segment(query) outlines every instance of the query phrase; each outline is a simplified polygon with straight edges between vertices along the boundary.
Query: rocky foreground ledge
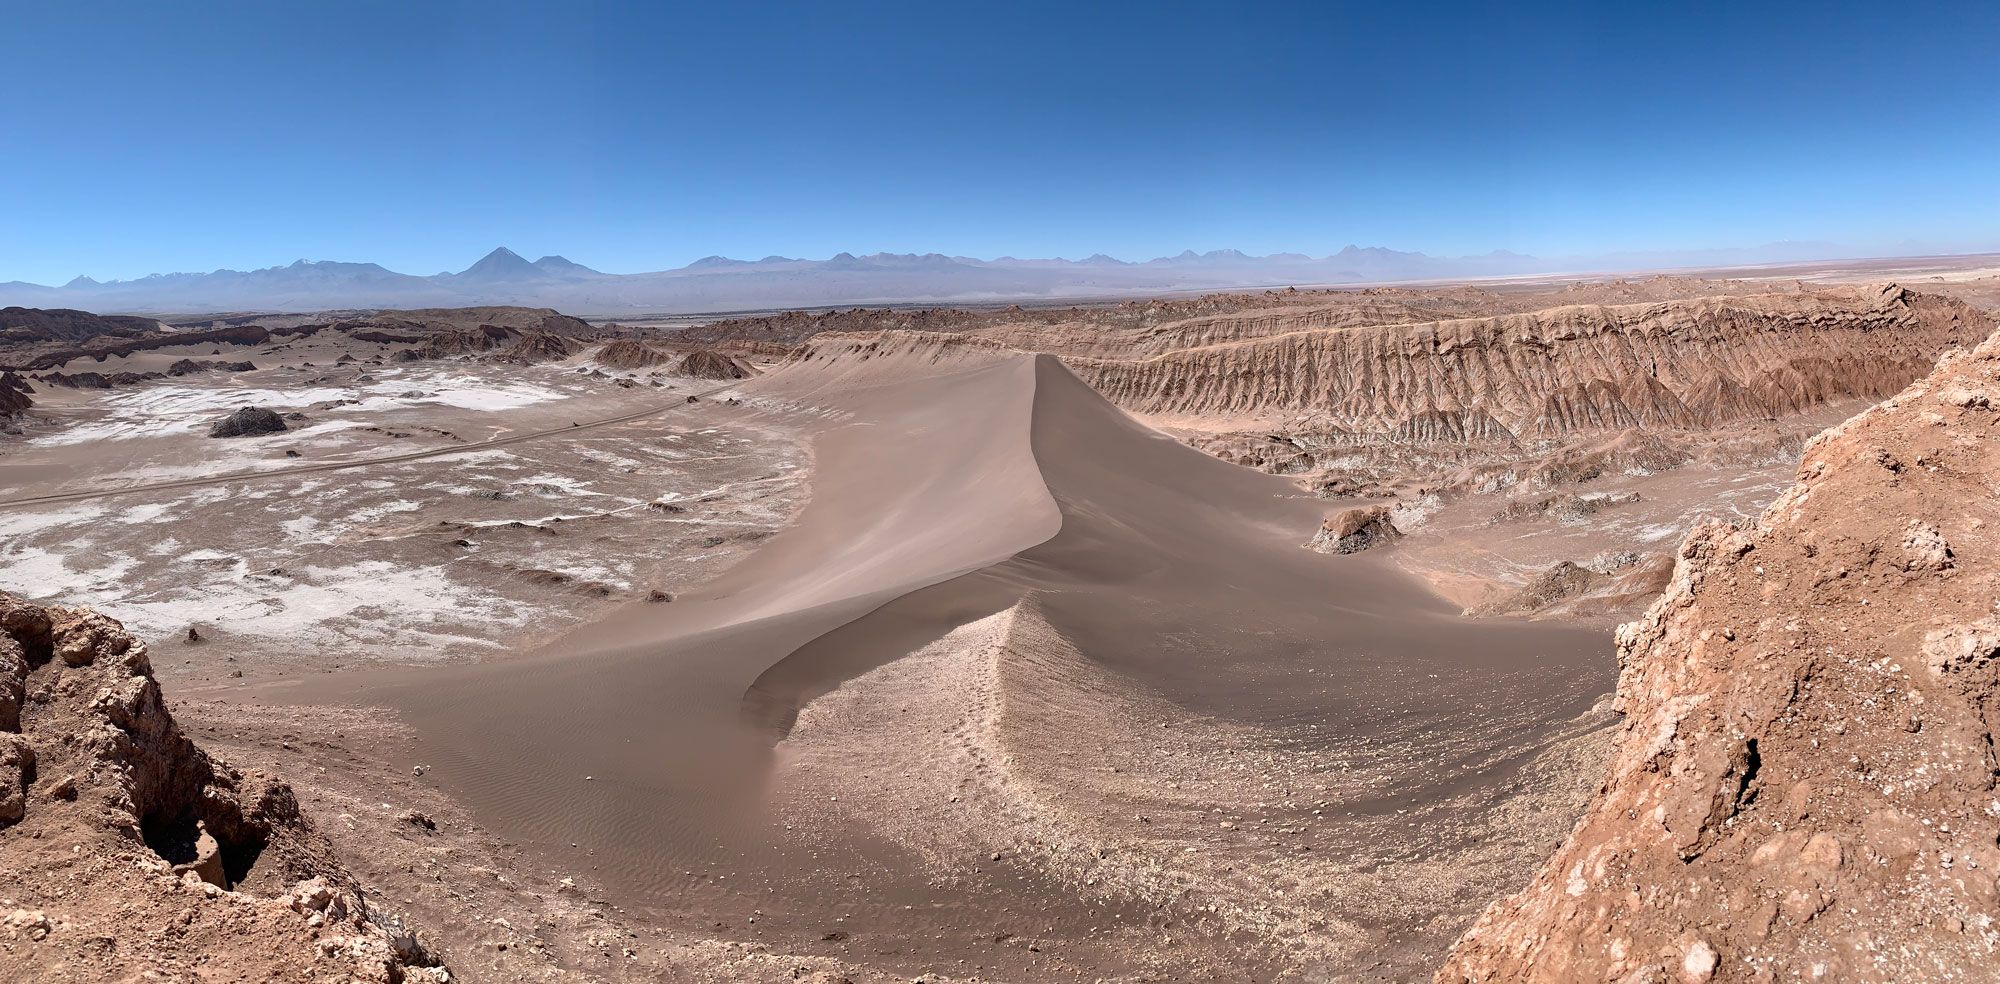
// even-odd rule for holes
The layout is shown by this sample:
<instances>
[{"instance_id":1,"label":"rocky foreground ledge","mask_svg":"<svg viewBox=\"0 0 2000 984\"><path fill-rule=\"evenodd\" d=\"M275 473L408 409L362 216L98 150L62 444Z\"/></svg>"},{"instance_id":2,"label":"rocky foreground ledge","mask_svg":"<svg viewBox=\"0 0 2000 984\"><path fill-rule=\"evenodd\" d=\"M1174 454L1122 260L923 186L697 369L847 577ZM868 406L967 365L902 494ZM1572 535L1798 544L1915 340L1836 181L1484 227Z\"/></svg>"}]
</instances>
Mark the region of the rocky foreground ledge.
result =
<instances>
[{"instance_id":1,"label":"rocky foreground ledge","mask_svg":"<svg viewBox=\"0 0 2000 984\"><path fill-rule=\"evenodd\" d=\"M2000 334L1973 351L1948 354L1931 376L1805 446L1798 483L1746 530L1711 522L1687 536L1671 586L1643 618L1620 629L1618 705L1626 717L1604 785L1562 848L1524 891L1489 908L1436 975L1439 982L1992 981L2000 968L2000 855L1995 733L2000 721Z\"/></svg>"},{"instance_id":2,"label":"rocky foreground ledge","mask_svg":"<svg viewBox=\"0 0 2000 984\"><path fill-rule=\"evenodd\" d=\"M257 772L241 773L211 758L184 736L163 703L144 646L114 621L86 609L36 606L0 593L0 981L258 980L291 981L447 982L451 976L393 916L373 910L299 808L292 790L277 778Z\"/></svg>"}]
</instances>

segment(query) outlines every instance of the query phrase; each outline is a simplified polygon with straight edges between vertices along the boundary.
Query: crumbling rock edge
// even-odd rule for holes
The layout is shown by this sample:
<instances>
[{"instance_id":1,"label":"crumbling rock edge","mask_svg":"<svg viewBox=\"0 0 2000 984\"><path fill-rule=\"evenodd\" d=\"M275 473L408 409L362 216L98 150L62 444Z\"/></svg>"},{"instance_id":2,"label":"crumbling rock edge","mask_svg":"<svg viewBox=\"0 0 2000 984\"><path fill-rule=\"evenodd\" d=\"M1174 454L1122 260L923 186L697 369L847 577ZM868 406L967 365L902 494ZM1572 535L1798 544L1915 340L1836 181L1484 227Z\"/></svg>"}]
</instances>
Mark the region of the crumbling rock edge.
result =
<instances>
[{"instance_id":1,"label":"crumbling rock edge","mask_svg":"<svg viewBox=\"0 0 2000 984\"><path fill-rule=\"evenodd\" d=\"M268 980L448 981L450 976L397 917L374 909L302 812L291 788L274 775L238 771L209 757L182 733L163 701L145 646L115 621L85 608L33 605L0 593L0 870L9 873L0 914L0 979L86 981L207 976Z\"/></svg>"},{"instance_id":2,"label":"crumbling rock edge","mask_svg":"<svg viewBox=\"0 0 2000 984\"><path fill-rule=\"evenodd\" d=\"M1437 981L1991 981L2000 928L1992 916L2000 886L2000 802L1994 745L2000 710L2000 334L1971 352L1949 352L1929 377L1806 444L1797 484L1744 530L1712 521L1696 527L1682 544L1672 582L1644 617L1618 630L1618 707L1626 715L1603 786L1567 840L1524 891L1493 904L1449 954Z\"/></svg>"}]
</instances>

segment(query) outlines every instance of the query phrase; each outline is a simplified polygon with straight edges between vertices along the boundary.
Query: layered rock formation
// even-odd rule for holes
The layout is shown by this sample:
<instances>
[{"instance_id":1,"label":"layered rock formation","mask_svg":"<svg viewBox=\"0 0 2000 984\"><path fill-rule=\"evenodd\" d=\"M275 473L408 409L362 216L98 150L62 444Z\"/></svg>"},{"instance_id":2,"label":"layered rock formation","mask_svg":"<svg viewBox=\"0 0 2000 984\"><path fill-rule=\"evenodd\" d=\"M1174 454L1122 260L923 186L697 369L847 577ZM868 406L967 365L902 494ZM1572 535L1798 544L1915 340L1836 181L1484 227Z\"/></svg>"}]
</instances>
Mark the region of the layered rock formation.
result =
<instances>
[{"instance_id":1,"label":"layered rock formation","mask_svg":"<svg viewBox=\"0 0 2000 984\"><path fill-rule=\"evenodd\" d=\"M171 364L166 372L167 376L183 376L217 371L224 372L244 372L255 371L257 367L249 361L226 362L217 360L206 361L190 359L183 359Z\"/></svg>"},{"instance_id":2,"label":"layered rock formation","mask_svg":"<svg viewBox=\"0 0 2000 984\"><path fill-rule=\"evenodd\" d=\"M1620 629L1618 706L1626 716L1604 785L1565 844L1522 893L1493 905L1453 951L1438 981L1991 981L2000 933L1992 915L2000 897L2000 811L1995 744L2000 712L2000 334L1970 353L1953 352L1926 379L1806 445L1797 484L1745 529L1710 522L1687 536L1670 586L1643 618Z\"/></svg>"},{"instance_id":3,"label":"layered rock formation","mask_svg":"<svg viewBox=\"0 0 2000 984\"><path fill-rule=\"evenodd\" d=\"M109 389L115 387L141 384L167 378L214 372L254 372L257 367L249 361L226 362L218 360L201 361L190 359L181 359L170 366L167 371L122 371L107 373L88 371L69 373L52 371L39 374L37 379L50 385L75 389Z\"/></svg>"},{"instance_id":4,"label":"layered rock formation","mask_svg":"<svg viewBox=\"0 0 2000 984\"><path fill-rule=\"evenodd\" d=\"M676 370L679 374L693 378L720 380L745 379L754 374L754 370L743 360L709 350L697 350L687 354L677 365Z\"/></svg>"},{"instance_id":5,"label":"layered rock formation","mask_svg":"<svg viewBox=\"0 0 2000 984\"><path fill-rule=\"evenodd\" d=\"M1925 371L1943 348L1980 339L1993 328L1986 316L1953 300L1921 295L1893 286L1878 289L1602 306L1573 306L1505 316L1352 328L1305 325L1285 333L1179 349L1143 360L1069 358L1070 367L1113 401L1137 413L1174 418L1205 417L1229 420L1290 420L1306 413L1339 430L1437 440L1540 438L1634 427L1705 427L1749 417L1792 413L1843 399L1885 397Z\"/></svg>"},{"instance_id":6,"label":"layered rock formation","mask_svg":"<svg viewBox=\"0 0 2000 984\"><path fill-rule=\"evenodd\" d=\"M336 321L327 327L359 341L411 345L395 354L396 361L417 361L500 352L496 357L506 361L529 363L564 357L574 349L569 340L596 338L601 332L587 322L548 309L503 307L477 307L458 309L430 309L380 313L366 317Z\"/></svg>"},{"instance_id":7,"label":"layered rock formation","mask_svg":"<svg viewBox=\"0 0 2000 984\"><path fill-rule=\"evenodd\" d=\"M330 333L361 342L408 346L395 354L403 361L477 354L504 347L520 348L524 339L536 339L535 346L570 348L568 342L542 343L544 336L565 340L595 339L604 333L590 323L544 308L476 307L385 312L315 321L295 316L242 316L169 326L147 318L102 317L78 311L13 308L0 310L0 367L11 366L30 371L73 369L86 360L99 362L159 349L224 346L256 346ZM157 373L114 373L102 375L109 385L159 378ZM86 387L98 385L87 372L71 372L67 377Z\"/></svg>"},{"instance_id":8,"label":"layered rock formation","mask_svg":"<svg viewBox=\"0 0 2000 984\"><path fill-rule=\"evenodd\" d=\"M511 306L474 306L476 307L415 309L393 312L388 315L423 325L432 330L454 327L466 328L490 325L523 333L538 332L572 338L584 339L598 337L601 333L596 327L579 318L563 314L554 309Z\"/></svg>"},{"instance_id":9,"label":"layered rock formation","mask_svg":"<svg viewBox=\"0 0 2000 984\"><path fill-rule=\"evenodd\" d=\"M1308 544L1309 548L1322 553L1350 554L1392 541L1402 534L1393 526L1391 509L1384 504L1349 508L1325 520Z\"/></svg>"},{"instance_id":10,"label":"layered rock formation","mask_svg":"<svg viewBox=\"0 0 2000 984\"><path fill-rule=\"evenodd\" d=\"M147 649L117 623L86 609L37 606L0 594L0 870L8 873L0 915L0 980L117 981L147 979L445 981L417 939L394 918L373 910L301 811L291 789L272 775L239 772L208 757L179 730L152 675Z\"/></svg>"},{"instance_id":11,"label":"layered rock formation","mask_svg":"<svg viewBox=\"0 0 2000 984\"><path fill-rule=\"evenodd\" d=\"M217 328L188 331L166 331L138 337L116 336L92 336L80 347L68 347L45 352L46 347L28 347L25 351L44 351L39 356L21 361L20 368L31 370L55 369L85 358L100 363L108 359L162 348L203 345L258 345L269 341L274 334L310 335L321 327L312 325L273 331L254 325L225 325ZM9 356L19 350L12 346L4 346L0 351Z\"/></svg>"},{"instance_id":12,"label":"layered rock formation","mask_svg":"<svg viewBox=\"0 0 2000 984\"><path fill-rule=\"evenodd\" d=\"M493 356L494 360L527 365L566 359L576 351L575 344L566 337L545 332L533 331L522 335L511 344Z\"/></svg>"},{"instance_id":13,"label":"layered rock formation","mask_svg":"<svg viewBox=\"0 0 2000 984\"><path fill-rule=\"evenodd\" d=\"M1882 398L1926 372L1945 348L1977 342L1996 327L1989 316L1960 302L1891 286L1734 297L1698 297L1613 305L1571 305L1484 317L1408 321L1436 310L1529 303L1540 297L1423 297L1361 292L1311 306L1284 306L1099 331L1085 325L979 324L953 331L827 332L809 336L796 358L815 360L964 345L1053 352L1095 389L1131 412L1232 445L1209 450L1269 470L1307 471L1357 445L1518 447L1539 440L1634 430L1700 429L1794 414L1845 400Z\"/></svg>"},{"instance_id":14,"label":"layered rock formation","mask_svg":"<svg viewBox=\"0 0 2000 984\"><path fill-rule=\"evenodd\" d=\"M79 310L0 307L0 345L46 342L75 344L102 337L138 337L158 332L162 326L152 318L126 316L102 316Z\"/></svg>"},{"instance_id":15,"label":"layered rock formation","mask_svg":"<svg viewBox=\"0 0 2000 984\"><path fill-rule=\"evenodd\" d=\"M797 311L718 321L685 329L676 337L697 344L749 343L793 347L824 333L890 330L973 334L1020 349L1060 354L1126 358L1146 357L1184 348L1314 329L1414 323L1530 311L1575 304L1626 304L1747 293L1743 281L1658 276L1643 280L1569 284L1559 288L1494 290L1471 287L1373 288L1301 292L1294 288L1059 307L841 309L819 312ZM1803 292L1803 282L1758 282L1756 293Z\"/></svg>"},{"instance_id":16,"label":"layered rock formation","mask_svg":"<svg viewBox=\"0 0 2000 984\"><path fill-rule=\"evenodd\" d=\"M32 407L34 390L31 384L13 371L0 371L0 418L12 417Z\"/></svg>"},{"instance_id":17,"label":"layered rock formation","mask_svg":"<svg viewBox=\"0 0 2000 984\"><path fill-rule=\"evenodd\" d=\"M498 326L485 325L469 328L454 327L410 335L400 335L377 329L368 329L354 332L355 340L379 342L387 344L412 343L411 347L395 353L395 361L418 361L479 354L493 350L517 338L516 331Z\"/></svg>"},{"instance_id":18,"label":"layered rock formation","mask_svg":"<svg viewBox=\"0 0 2000 984\"><path fill-rule=\"evenodd\" d=\"M617 369L638 369L654 367L671 360L671 355L636 339L621 339L607 344L597 352L596 359L600 364Z\"/></svg>"},{"instance_id":19,"label":"layered rock formation","mask_svg":"<svg viewBox=\"0 0 2000 984\"><path fill-rule=\"evenodd\" d=\"M609 368L631 370L668 366L673 374L697 379L726 380L746 379L757 373L747 360L733 353L706 348L689 351L658 347L636 339L620 339L606 345L595 353L595 361Z\"/></svg>"}]
</instances>

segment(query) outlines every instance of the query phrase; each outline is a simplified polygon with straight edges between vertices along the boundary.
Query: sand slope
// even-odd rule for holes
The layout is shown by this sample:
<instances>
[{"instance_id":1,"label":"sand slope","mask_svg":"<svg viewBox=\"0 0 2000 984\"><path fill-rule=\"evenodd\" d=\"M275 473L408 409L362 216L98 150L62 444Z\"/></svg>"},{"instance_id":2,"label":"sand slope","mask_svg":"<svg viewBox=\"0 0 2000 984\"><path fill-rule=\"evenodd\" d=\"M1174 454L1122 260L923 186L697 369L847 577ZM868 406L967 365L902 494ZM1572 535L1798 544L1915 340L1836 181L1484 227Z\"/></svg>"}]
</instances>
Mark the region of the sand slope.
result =
<instances>
[{"instance_id":1,"label":"sand slope","mask_svg":"<svg viewBox=\"0 0 2000 984\"><path fill-rule=\"evenodd\" d=\"M1552 746L1579 762L1579 719L1611 682L1602 630L1463 621L1417 582L1376 558L1331 558L1298 548L1325 508L1284 481L1214 460L1133 422L1051 358L916 337L782 370L742 387L748 401L818 425L814 497L796 524L728 574L671 604L634 604L530 657L388 679L361 696L401 707L440 776L492 827L604 879L630 905L657 906L684 919L755 910L758 928L809 951L832 919L871 940L869 960L902 972L967 958L1008 980L1061 971L1120 975L1151 966L1223 980L1429 960L1484 899L1520 881L1586 794L1565 782L1578 768L1535 766ZM939 818L940 801L877 775L882 747L919 748L932 738L914 717L817 743L818 775L768 771L770 749L805 706L908 655L1032 598L1033 652L1063 654L1054 673L1003 676L1032 683L1005 730L1004 749L1060 822L1061 839L1024 832L1009 817L1023 800L1011 794L963 816L960 836L942 840L905 837L882 811ZM1080 780L1065 753L1130 758L1138 786L1117 797ZM1328 859L1277 899L1258 875L1303 846ZM1078 845L1122 844L1143 862L1099 870L1075 865ZM1140 767L1153 735L1132 733L1147 720L1197 759ZM959 700L948 674L907 674L919 700ZM1548 794L1521 816L1494 812L1524 782ZM789 810L810 789L857 807ZM994 941L1032 933L1055 938L1047 948L1009 950ZM1131 835L1140 800L1154 833ZM994 865L995 842L1022 860Z\"/></svg>"},{"instance_id":2,"label":"sand slope","mask_svg":"<svg viewBox=\"0 0 2000 984\"><path fill-rule=\"evenodd\" d=\"M893 829L897 803L938 803L897 834L943 870L964 873L997 852L1088 897L1141 906L1154 934L1127 942L1128 956L1211 974L1319 973L1377 967L1395 978L1418 974L1478 908L1478 895L1521 880L1589 790L1570 767L1595 761L1574 739L1600 721L1583 717L1612 671L1598 630L1466 622L1394 567L1370 557L1329 558L1298 547L1326 508L1281 480L1215 461L1148 430L1109 406L1051 357L1037 357L1034 457L1063 517L1060 533L999 565L901 598L801 649L759 684L803 701L869 664L920 647L973 616L998 611L1001 624L960 644L927 649L928 672L897 667L843 689L813 715L803 782ZM861 728L829 733L824 716L871 703L909 708ZM869 778L844 781L832 760ZM934 713L958 715L935 728Z\"/></svg>"}]
</instances>

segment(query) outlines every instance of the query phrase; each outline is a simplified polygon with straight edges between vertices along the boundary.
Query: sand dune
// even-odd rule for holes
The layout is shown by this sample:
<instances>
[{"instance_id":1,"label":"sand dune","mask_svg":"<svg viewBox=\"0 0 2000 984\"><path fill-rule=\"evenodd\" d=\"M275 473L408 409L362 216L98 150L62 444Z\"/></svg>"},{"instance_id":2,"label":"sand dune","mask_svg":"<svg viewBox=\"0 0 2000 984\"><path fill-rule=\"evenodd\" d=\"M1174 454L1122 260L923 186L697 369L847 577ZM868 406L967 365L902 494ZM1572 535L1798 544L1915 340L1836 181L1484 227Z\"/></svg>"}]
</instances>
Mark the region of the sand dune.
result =
<instances>
[{"instance_id":1,"label":"sand dune","mask_svg":"<svg viewBox=\"0 0 2000 984\"><path fill-rule=\"evenodd\" d=\"M840 970L849 979L1406 980L1427 977L1486 902L1523 887L1591 797L1609 751L1609 622L1466 619L1431 586L1470 591L1424 564L1439 551L1475 551L1572 514L1637 537L1687 503L1723 503L1726 490L1694 472L1619 491L1655 458L1650 434L1578 439L1581 457L1545 470L1599 483L1502 499L1413 494L1388 513L1461 531L1345 556L1302 549L1337 503L1305 484L1223 462L1157 430L1104 396L1158 401L1219 426L1263 413L1231 394L1333 407L1365 390L1381 407L1355 409L1353 436L1441 446L1638 422L1650 430L1799 408L1893 384L1916 354L1973 326L1956 302L1879 290L1656 301L1412 325L1347 324L1399 313L1402 297L1332 307L1221 312L1149 327L1142 311L1091 344L1127 356L1023 352L991 323L975 330L820 333L771 371L671 401L694 424L653 421L661 406L546 430L478 430L470 408L451 427L483 439L372 460L374 504L354 511L355 546L386 557L455 558L454 572L521 589L500 659L261 680L236 699L386 706L411 737L374 764L457 802L469 834L520 852L547 897L604 898L624 924L658 934L645 967L686 969L755 954L737 970L690 979L760 979L773 965ZM569 468L528 469L509 485L591 496L590 508L496 531L482 483L449 477L437 517L399 479L406 467L531 446L568 452ZM811 453L811 498L741 532L717 536L723 484L799 483L703 420ZM231 644L209 596L181 653ZM362 466L341 458L258 479L265 495L289 479ZM102 412L166 392L156 387L70 402ZM558 383L599 378L589 365L510 370ZM1121 391L1116 384L1185 360L1196 374ZM1649 351L1699 350L1705 359L1661 368ZM322 662L355 658L353 644L306 651ZM376 380L406 402L422 396L399 377ZM449 912L482 906L453 883ZM406 583L374 573L374 589L401 595ZM604 561L587 578L562 556ZM644 561L644 580L602 580ZM1559 556L1596 558L1587 536ZM287 519L287 534L340 537ZM120 492L207 492L154 483ZM492 622L461 602L460 620Z\"/></svg>"},{"instance_id":2,"label":"sand dune","mask_svg":"<svg viewBox=\"0 0 2000 984\"><path fill-rule=\"evenodd\" d=\"M690 923L755 910L771 933L795 933L802 949L846 916L910 968L967 958L1032 976L1052 966L1114 974L1152 966L1230 980L1284 970L1410 966L1432 959L1484 899L1521 881L1586 792L1575 785L1587 710L1611 682L1602 630L1464 621L1414 579L1368 557L1332 558L1298 548L1325 508L1287 483L1209 458L1139 424L1103 400L1054 359L918 337L911 344L793 365L740 388L747 402L818 415L814 496L795 524L725 576L670 604L634 604L523 659L375 678L360 695L402 708L443 780L493 827L604 881L623 902ZM857 744L820 742L822 768L809 780L770 767L770 751L802 708L893 663L997 616L1010 622L1005 652L1042 655L988 665L1012 705L988 751L1018 763L1010 794L952 817L945 797L868 778L886 767L869 749L924 749L937 739L912 715L899 727L869 728ZM911 700L953 707L982 693L925 674ZM770 811L814 787L857 808ZM887 815L961 829L955 838L910 838ZM1120 760L1136 784L1120 793L1088 781ZM1326 860L1289 875L1276 862L1303 846ZM995 937L1056 937L1035 950L996 948ZM1171 763L1148 751L1156 734L1192 757ZM1088 863L1094 845L1116 845L1117 862ZM1308 927L1319 934L1308 947L1285 941ZM1507 792L1516 813L1492 812Z\"/></svg>"}]
</instances>

